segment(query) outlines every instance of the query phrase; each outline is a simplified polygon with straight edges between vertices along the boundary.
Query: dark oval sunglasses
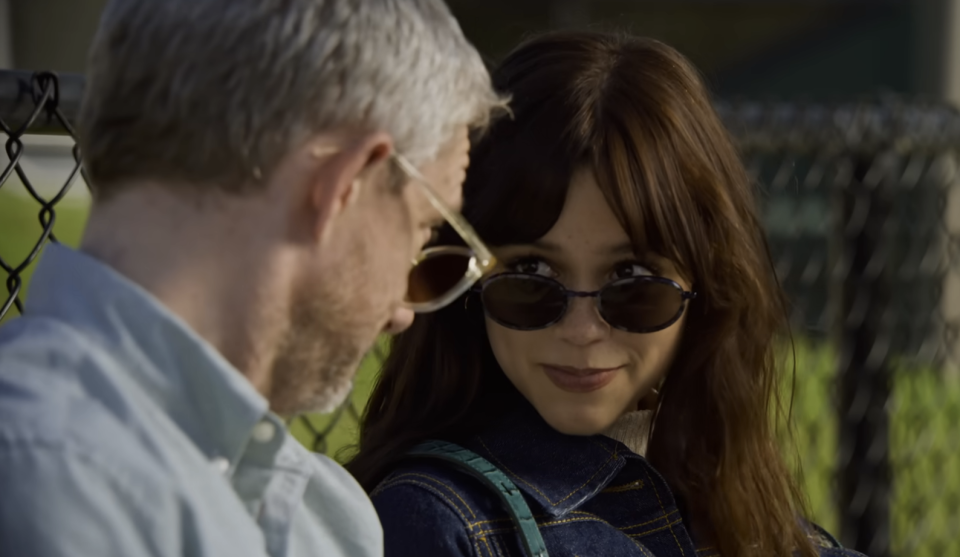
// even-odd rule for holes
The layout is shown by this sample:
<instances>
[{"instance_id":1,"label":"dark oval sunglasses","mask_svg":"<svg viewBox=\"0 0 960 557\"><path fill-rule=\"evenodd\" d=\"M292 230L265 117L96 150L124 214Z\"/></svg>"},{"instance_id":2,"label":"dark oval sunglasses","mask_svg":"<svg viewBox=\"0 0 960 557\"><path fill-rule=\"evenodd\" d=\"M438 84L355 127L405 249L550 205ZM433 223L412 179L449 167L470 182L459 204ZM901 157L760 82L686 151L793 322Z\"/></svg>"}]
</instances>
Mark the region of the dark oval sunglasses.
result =
<instances>
[{"instance_id":1,"label":"dark oval sunglasses","mask_svg":"<svg viewBox=\"0 0 960 557\"><path fill-rule=\"evenodd\" d=\"M589 297L596 298L597 308L602 318L614 328L633 333L652 333L669 327L682 316L687 301L696 297L696 292L685 291L677 282L666 278L653 276L631 277L614 281L593 292L586 292L569 290L552 278L529 274L508 272L494 275L471 290L480 294L485 313L494 321L507 328L526 331L547 328L559 322L567 312L571 298Z\"/></svg>"}]
</instances>

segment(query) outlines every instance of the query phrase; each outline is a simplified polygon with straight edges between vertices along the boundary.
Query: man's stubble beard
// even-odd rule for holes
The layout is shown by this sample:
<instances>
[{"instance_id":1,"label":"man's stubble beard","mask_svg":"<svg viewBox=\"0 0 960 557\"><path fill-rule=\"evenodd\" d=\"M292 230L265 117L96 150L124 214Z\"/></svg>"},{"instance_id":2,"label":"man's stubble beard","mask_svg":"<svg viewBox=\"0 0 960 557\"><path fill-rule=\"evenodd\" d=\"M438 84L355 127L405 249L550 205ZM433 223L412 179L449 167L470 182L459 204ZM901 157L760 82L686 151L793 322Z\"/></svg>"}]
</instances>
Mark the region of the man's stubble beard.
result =
<instances>
[{"instance_id":1,"label":"man's stubble beard","mask_svg":"<svg viewBox=\"0 0 960 557\"><path fill-rule=\"evenodd\" d=\"M367 300L359 295L361 283L352 280L351 273L346 273L336 282L347 291L334 292L329 281L312 288L300 288L292 303L288 329L273 365L270 398L271 408L280 415L291 417L304 412L330 413L346 400L352 390L353 381L363 357L375 340L379 329L363 322L358 316L370 315L370 307L358 307Z\"/></svg>"},{"instance_id":2,"label":"man's stubble beard","mask_svg":"<svg viewBox=\"0 0 960 557\"><path fill-rule=\"evenodd\" d=\"M383 295L396 285L385 279L394 273L407 271L411 254L403 257L397 247L397 238L407 238L412 242L409 210L399 211L397 205L403 198L392 191L379 194L376 234L372 234L370 217L357 222L357 229L341 231L342 238L349 243L340 249L336 267L328 267L324 277L313 277L298 284L293 294L288 327L273 365L270 398L271 407L280 415L291 416L305 412L331 412L344 402L352 390L354 378L365 353L372 348L387 322L390 300Z\"/></svg>"}]
</instances>

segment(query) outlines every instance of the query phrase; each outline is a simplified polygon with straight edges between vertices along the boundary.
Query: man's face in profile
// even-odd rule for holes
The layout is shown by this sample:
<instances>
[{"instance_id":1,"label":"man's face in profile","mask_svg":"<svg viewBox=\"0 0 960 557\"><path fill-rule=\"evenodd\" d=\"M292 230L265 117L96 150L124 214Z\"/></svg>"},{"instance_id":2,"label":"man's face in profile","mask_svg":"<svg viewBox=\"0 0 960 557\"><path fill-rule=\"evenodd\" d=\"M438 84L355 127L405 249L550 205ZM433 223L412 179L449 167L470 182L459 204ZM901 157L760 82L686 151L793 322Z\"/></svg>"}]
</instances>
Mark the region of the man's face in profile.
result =
<instances>
[{"instance_id":1,"label":"man's face in profile","mask_svg":"<svg viewBox=\"0 0 960 557\"><path fill-rule=\"evenodd\" d=\"M442 217L431 204L421 188L410 182L387 160L377 172L364 180L355 206L339 226L334 254L294 288L289 328L284 334L281 351L276 360L270 398L274 410L285 416L307 411L330 412L341 404L349 394L359 362L381 333L397 334L412 324L413 313L403 305L411 263L430 237L433 228L443 223ZM419 168L441 198L452 207L459 208L462 201L462 187L469 159L469 141L465 125L443 146L435 160ZM397 187L397 176L402 176L403 186Z\"/></svg>"}]
</instances>

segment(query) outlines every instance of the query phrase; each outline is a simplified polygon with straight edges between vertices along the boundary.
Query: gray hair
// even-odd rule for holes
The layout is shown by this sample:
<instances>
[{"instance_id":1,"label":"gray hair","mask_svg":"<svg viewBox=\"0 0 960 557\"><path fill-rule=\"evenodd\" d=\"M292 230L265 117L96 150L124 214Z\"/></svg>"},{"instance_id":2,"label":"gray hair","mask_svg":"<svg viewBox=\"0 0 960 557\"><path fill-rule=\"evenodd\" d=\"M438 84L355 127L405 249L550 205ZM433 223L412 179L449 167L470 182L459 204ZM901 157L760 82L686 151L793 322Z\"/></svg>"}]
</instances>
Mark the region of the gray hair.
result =
<instances>
[{"instance_id":1,"label":"gray hair","mask_svg":"<svg viewBox=\"0 0 960 557\"><path fill-rule=\"evenodd\" d=\"M99 196L131 179L159 179L181 184L209 184L232 192L260 181L289 150L312 134L341 125L388 132L397 150L418 164L432 159L458 126L482 127L505 101L494 92L487 70L442 0L112 0L105 9L91 51L86 93L80 116L80 145L89 178Z\"/></svg>"}]
</instances>

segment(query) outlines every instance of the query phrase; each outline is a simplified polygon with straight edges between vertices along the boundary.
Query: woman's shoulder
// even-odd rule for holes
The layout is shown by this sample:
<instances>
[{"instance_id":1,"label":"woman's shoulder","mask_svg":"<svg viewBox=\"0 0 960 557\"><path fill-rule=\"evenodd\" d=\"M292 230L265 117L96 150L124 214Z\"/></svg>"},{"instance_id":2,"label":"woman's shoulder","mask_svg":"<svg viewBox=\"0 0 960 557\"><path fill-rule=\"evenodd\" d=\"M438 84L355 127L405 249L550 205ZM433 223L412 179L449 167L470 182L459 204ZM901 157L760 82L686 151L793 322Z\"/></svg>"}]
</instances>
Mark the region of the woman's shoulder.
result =
<instances>
[{"instance_id":1,"label":"woman's shoulder","mask_svg":"<svg viewBox=\"0 0 960 557\"><path fill-rule=\"evenodd\" d=\"M419 459L406 462L395 468L370 494L384 530L384 538L387 557L410 555L466 556L479 554L476 547L479 538L473 534L482 531L483 526L508 517L499 504L497 497L478 481L444 463Z\"/></svg>"},{"instance_id":2,"label":"woman's shoulder","mask_svg":"<svg viewBox=\"0 0 960 557\"><path fill-rule=\"evenodd\" d=\"M818 524L810 521L806 521L808 537L816 548L821 557L867 557L862 554L853 550L843 547L837 539L829 532Z\"/></svg>"},{"instance_id":3,"label":"woman's shoulder","mask_svg":"<svg viewBox=\"0 0 960 557\"><path fill-rule=\"evenodd\" d=\"M370 494L371 499L386 512L391 513L408 510L401 507L416 506L420 511L441 507L465 525L473 523L480 514L487 514L496 508L486 504L489 498L480 482L444 463L419 459L403 463L388 474Z\"/></svg>"}]
</instances>

